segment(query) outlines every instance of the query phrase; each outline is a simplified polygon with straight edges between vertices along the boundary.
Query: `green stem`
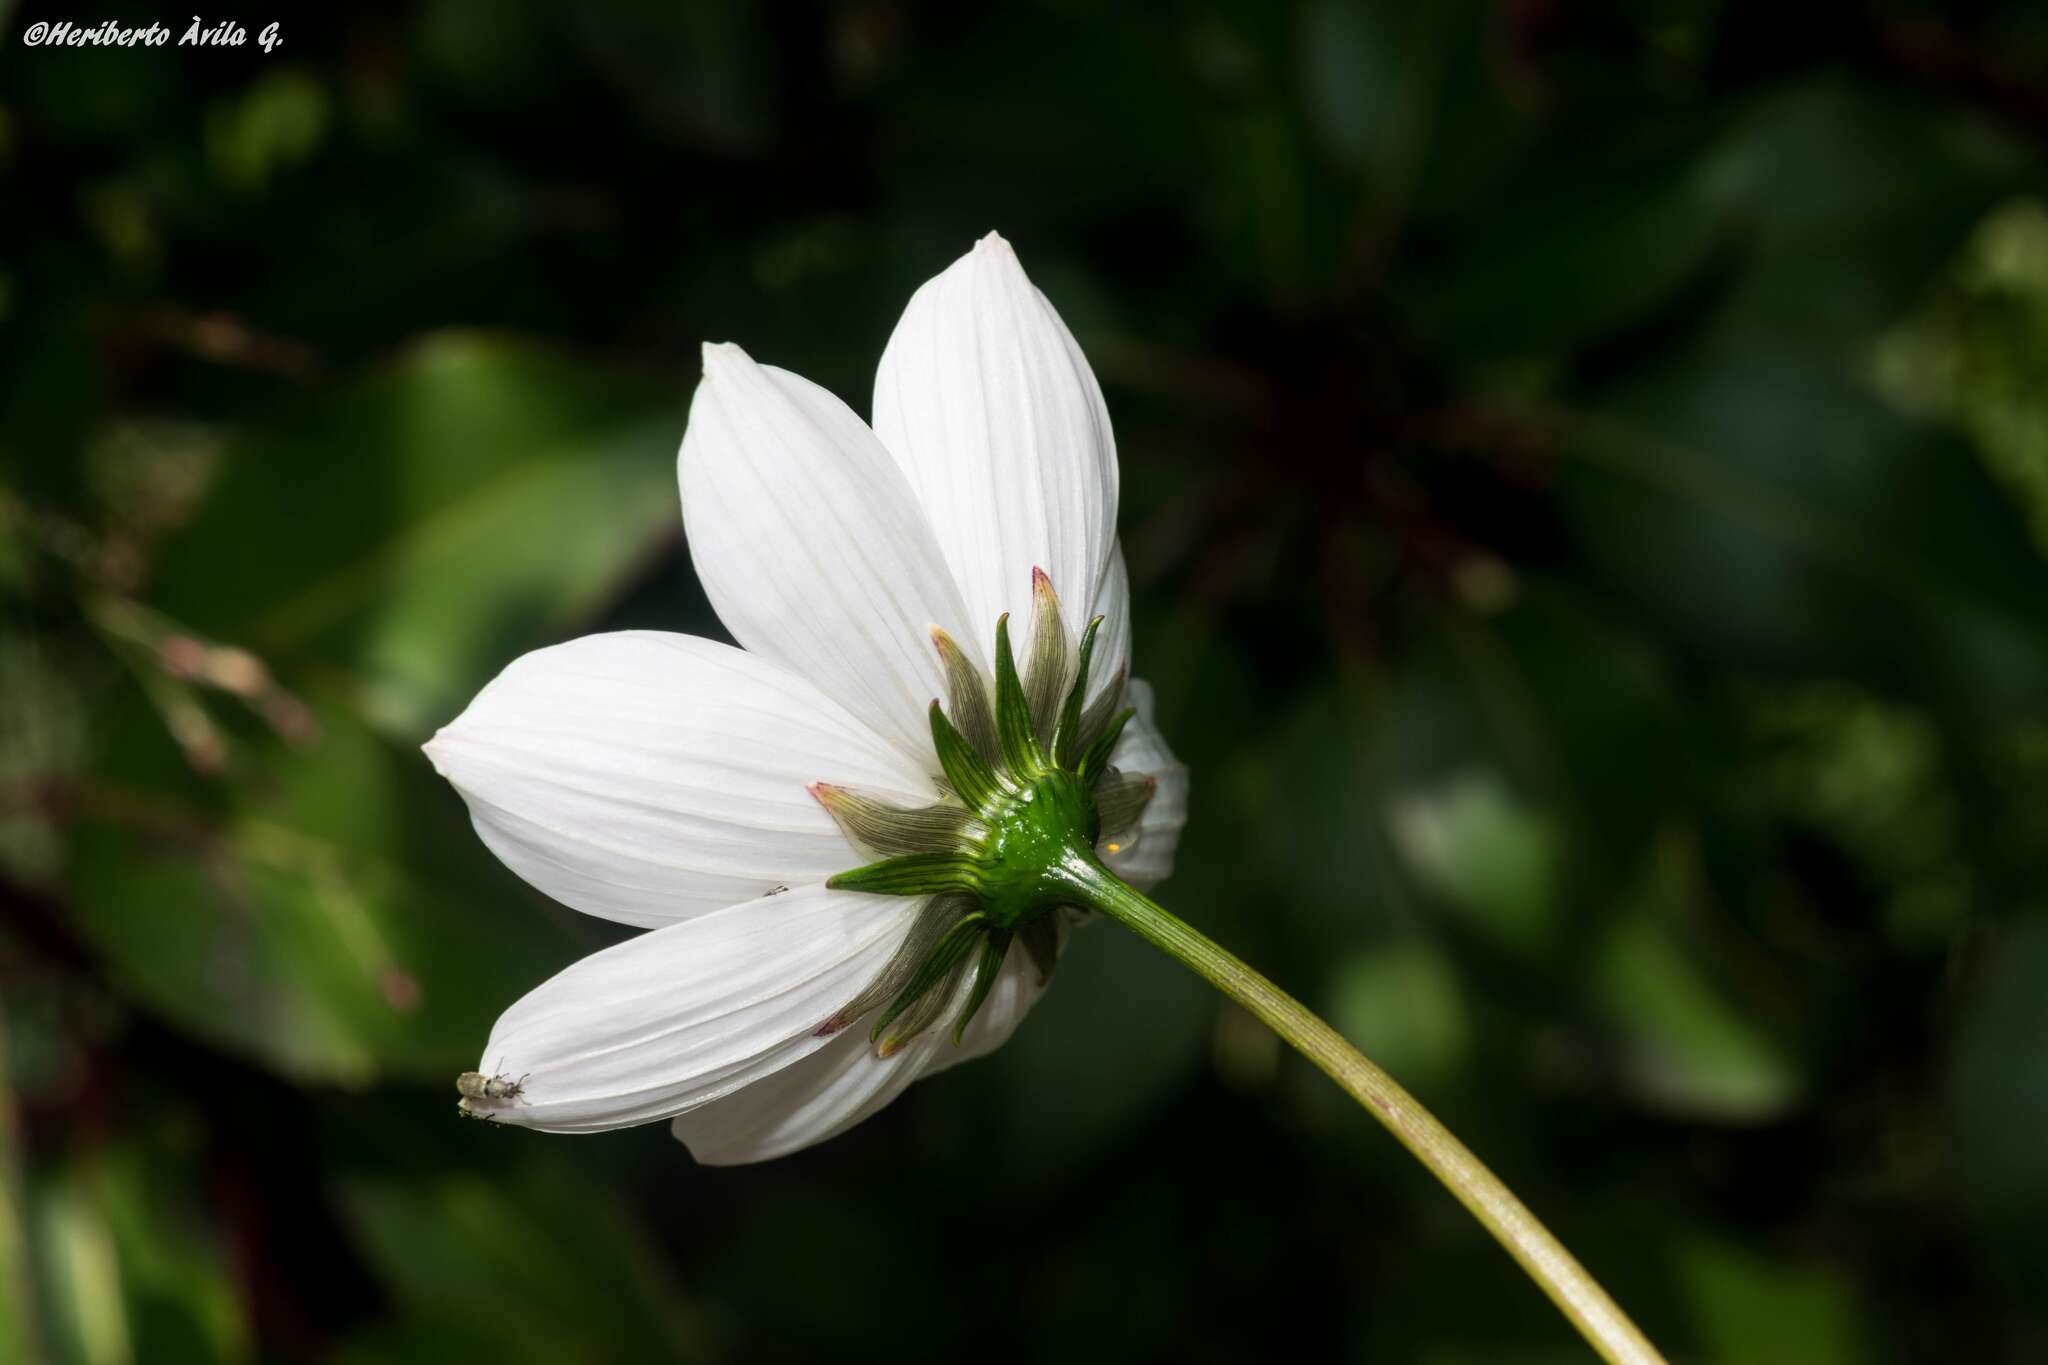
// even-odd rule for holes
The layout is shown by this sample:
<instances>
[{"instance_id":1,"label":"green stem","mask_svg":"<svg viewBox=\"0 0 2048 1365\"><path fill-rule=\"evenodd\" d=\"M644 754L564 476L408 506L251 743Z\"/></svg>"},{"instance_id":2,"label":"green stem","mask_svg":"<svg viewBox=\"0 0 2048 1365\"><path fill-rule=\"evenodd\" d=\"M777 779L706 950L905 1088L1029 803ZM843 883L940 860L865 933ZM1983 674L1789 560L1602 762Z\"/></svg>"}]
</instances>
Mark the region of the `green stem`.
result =
<instances>
[{"instance_id":1,"label":"green stem","mask_svg":"<svg viewBox=\"0 0 2048 1365\"><path fill-rule=\"evenodd\" d=\"M1065 859L1056 875L1073 891L1076 902L1112 917L1199 974L1271 1028L1359 1102L1440 1180L1501 1244L1609 1365L1664 1365L1663 1358L1613 1300L1524 1204L1475 1156L1410 1094L1315 1014L1249 966L1085 856Z\"/></svg>"}]
</instances>

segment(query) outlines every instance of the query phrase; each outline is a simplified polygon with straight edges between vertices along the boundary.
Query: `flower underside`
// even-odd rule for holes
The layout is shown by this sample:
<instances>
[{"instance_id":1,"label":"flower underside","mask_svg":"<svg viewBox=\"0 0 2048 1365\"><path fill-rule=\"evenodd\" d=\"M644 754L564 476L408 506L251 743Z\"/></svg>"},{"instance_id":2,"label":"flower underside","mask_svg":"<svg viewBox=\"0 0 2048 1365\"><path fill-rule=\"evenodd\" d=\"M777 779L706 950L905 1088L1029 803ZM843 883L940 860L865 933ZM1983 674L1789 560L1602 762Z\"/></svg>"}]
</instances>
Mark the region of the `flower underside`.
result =
<instances>
[{"instance_id":1,"label":"flower underside","mask_svg":"<svg viewBox=\"0 0 2048 1365\"><path fill-rule=\"evenodd\" d=\"M906 809L845 788L817 782L810 789L852 842L881 858L828 880L833 888L925 898L909 933L877 978L817 1031L829 1035L878 1010L869 1037L886 1058L934 1025L957 999L952 1031L956 1045L992 990L1013 942L1020 939L1043 984L1053 971L1067 922L1083 913L1067 903L1057 871L1071 857L1092 858L1098 845L1114 854L1135 830L1157 783L1151 776L1118 773L1108 759L1133 709L1120 707L1125 679L1122 667L1091 704L1086 700L1100 616L1087 623L1077 651L1069 642L1057 597L1045 573L1034 570L1032 645L1021 676L1011 649L1007 613L996 623L994 688L948 634L935 628L932 635L945 669L950 706L931 702L930 725L944 795L935 804Z\"/></svg>"}]
</instances>

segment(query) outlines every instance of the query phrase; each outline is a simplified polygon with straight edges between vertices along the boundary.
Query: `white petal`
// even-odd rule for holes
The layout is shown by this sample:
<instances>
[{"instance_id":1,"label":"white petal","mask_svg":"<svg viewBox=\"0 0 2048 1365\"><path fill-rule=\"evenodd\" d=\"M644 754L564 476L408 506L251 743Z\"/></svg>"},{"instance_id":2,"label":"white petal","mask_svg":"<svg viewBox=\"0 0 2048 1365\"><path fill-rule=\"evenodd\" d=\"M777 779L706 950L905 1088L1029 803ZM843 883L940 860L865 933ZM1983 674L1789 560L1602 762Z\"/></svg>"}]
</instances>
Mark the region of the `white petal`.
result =
<instances>
[{"instance_id":1,"label":"white petal","mask_svg":"<svg viewBox=\"0 0 2048 1365\"><path fill-rule=\"evenodd\" d=\"M487 1107L496 1120L556 1132L596 1131L663 1119L727 1095L797 1063L831 1043L815 1031L874 978L911 925L918 901L807 887L734 906L647 933L583 959L544 983L506 1011L494 1029L478 1069L518 1080L524 1089L517 1099Z\"/></svg>"},{"instance_id":2,"label":"white petal","mask_svg":"<svg viewBox=\"0 0 2048 1365\"><path fill-rule=\"evenodd\" d=\"M1069 611L1094 598L1107 570L1115 533L1118 493L1117 459L1106 406L1087 360L1048 300L1030 283L1009 244L991 233L968 254L916 291L890 340L877 371L874 429L908 475L965 597L979 636L1006 610L1018 623L1029 619L1032 568L1043 567Z\"/></svg>"},{"instance_id":3,"label":"white petal","mask_svg":"<svg viewBox=\"0 0 2048 1365\"><path fill-rule=\"evenodd\" d=\"M1136 835L1111 853L1111 844L1102 845L1104 864L1143 891L1161 882L1171 873L1181 830L1185 822L1189 772L1174 756L1154 723L1152 690L1148 682L1133 679L1126 700L1137 712L1127 724L1112 755L1111 764L1122 771L1148 773L1159 783L1140 820Z\"/></svg>"},{"instance_id":4,"label":"white petal","mask_svg":"<svg viewBox=\"0 0 2048 1365\"><path fill-rule=\"evenodd\" d=\"M737 1092L674 1118L670 1130L705 1165L743 1164L786 1155L834 1136L879 1111L924 1073L939 1040L950 1046L950 1037L936 1027L887 1059L877 1056L865 1024L854 1025L799 1062Z\"/></svg>"},{"instance_id":5,"label":"white petal","mask_svg":"<svg viewBox=\"0 0 2048 1365\"><path fill-rule=\"evenodd\" d=\"M509 867L545 893L578 910L631 924L659 925L760 896L774 887L819 880L862 860L805 787L819 779L929 801L934 791L917 765L801 677L725 644L677 634L628 632L588 637L532 653L514 662L426 746L431 760L465 797L481 838Z\"/></svg>"},{"instance_id":6,"label":"white petal","mask_svg":"<svg viewBox=\"0 0 2048 1365\"><path fill-rule=\"evenodd\" d=\"M706 346L705 373L694 399L678 462L683 514L693 561L715 609L742 645L801 674L921 762L931 761L927 704L944 694L943 673L929 631L940 626L965 643L993 630L973 629L944 557L902 473L869 429L836 397L794 374L756 364L734 345Z\"/></svg>"},{"instance_id":7,"label":"white petal","mask_svg":"<svg viewBox=\"0 0 2048 1365\"><path fill-rule=\"evenodd\" d=\"M863 1021L801 1061L721 1099L676 1117L670 1128L703 1165L728 1165L765 1160L788 1154L840 1134L884 1108L916 1080L963 1061L983 1055L1004 1043L1043 990L1022 946L1014 944L1001 975L957 1047L952 1043L950 1021L962 1000L957 999L932 1028L890 1058L878 1058Z\"/></svg>"},{"instance_id":8,"label":"white petal","mask_svg":"<svg viewBox=\"0 0 2048 1365\"><path fill-rule=\"evenodd\" d=\"M950 1043L934 1057L928 1071L935 1073L958 1063L986 1055L1006 1043L1031 1008L1048 989L1021 943L1013 943L1000 973L980 1011L966 1029L957 1048ZM1063 950L1068 930L1063 923L1059 932Z\"/></svg>"},{"instance_id":9,"label":"white petal","mask_svg":"<svg viewBox=\"0 0 2048 1365\"><path fill-rule=\"evenodd\" d=\"M1091 671L1090 700L1115 677L1119 666L1127 668L1130 662L1131 634L1129 581L1120 543L1115 545L1100 586L1096 592L1089 616L1101 615L1105 620L1099 630Z\"/></svg>"}]
</instances>

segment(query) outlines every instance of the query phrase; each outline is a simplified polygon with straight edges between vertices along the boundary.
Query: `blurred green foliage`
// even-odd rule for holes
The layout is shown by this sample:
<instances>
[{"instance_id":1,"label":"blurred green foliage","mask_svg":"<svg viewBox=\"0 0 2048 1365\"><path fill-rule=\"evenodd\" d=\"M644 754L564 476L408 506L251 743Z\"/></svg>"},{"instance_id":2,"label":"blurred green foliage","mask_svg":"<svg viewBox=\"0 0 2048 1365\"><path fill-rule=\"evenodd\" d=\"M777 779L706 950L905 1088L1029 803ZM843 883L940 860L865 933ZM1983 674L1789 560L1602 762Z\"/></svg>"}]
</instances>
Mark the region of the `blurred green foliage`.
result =
<instances>
[{"instance_id":1,"label":"blurred green foliage","mask_svg":"<svg viewBox=\"0 0 2048 1365\"><path fill-rule=\"evenodd\" d=\"M489 858L416 745L521 650L620 625L719 633L682 546L671 468L703 339L732 339L865 407L874 361L910 289L999 226L1082 339L1117 418L1140 666L1195 777L1191 827L1165 901L1298 991L1419 1090L1556 1228L1677 1360L1753 1365L2040 1359L2048 1345L2048 481L2048 15L2032 4L1372 3L950 6L437 1L285 18L279 51L30 49L12 12L0 74L0 1362L1030 1358L1572 1361L1583 1349L1507 1260L1354 1109L1186 974L1108 927L1087 932L1018 1039L820 1149L761 1168L699 1170L660 1128L571 1140L455 1123L451 1088L505 1003L615 932L547 904Z\"/></svg>"}]
</instances>

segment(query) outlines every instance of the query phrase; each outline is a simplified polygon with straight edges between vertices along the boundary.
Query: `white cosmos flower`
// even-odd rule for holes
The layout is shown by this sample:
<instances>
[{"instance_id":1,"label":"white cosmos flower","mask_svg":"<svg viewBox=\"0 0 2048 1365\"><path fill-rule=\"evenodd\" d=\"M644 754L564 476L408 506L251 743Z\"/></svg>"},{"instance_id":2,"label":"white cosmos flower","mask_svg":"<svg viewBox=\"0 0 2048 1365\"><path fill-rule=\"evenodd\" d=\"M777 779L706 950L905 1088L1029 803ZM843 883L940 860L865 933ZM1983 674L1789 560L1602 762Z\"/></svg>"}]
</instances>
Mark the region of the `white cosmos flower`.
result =
<instances>
[{"instance_id":1,"label":"white cosmos flower","mask_svg":"<svg viewBox=\"0 0 2048 1365\"><path fill-rule=\"evenodd\" d=\"M425 747L437 769L462 792L481 838L516 873L568 907L649 930L572 965L513 1005L498 1022L462 1100L465 1111L544 1130L582 1133L665 1119L701 1162L734 1164L785 1154L834 1135L880 1109L920 1076L1001 1045L1044 988L1022 935L990 971L993 987L956 1046L951 1027L928 1027L883 1057L863 1026L829 1030L905 946L925 899L828 888L827 878L874 860L808 789L817 782L909 808L947 799L927 708L950 687L933 631L944 631L986 679L999 615L1034 621L1034 569L1072 606L1103 618L1094 653L1095 693L1116 686L1129 649L1128 586L1115 532L1119 476L1107 410L1083 353L1002 238L992 234L913 296L880 361L872 428L826 390L725 344L709 345L678 461L684 520L695 566L719 615L743 649L684 635L637 631L587 637L519 658ZM1142 888L1168 875L1183 818L1186 776L1151 722L1149 690L1130 683L1135 712L1110 756L1116 769L1157 779L1134 831L1098 846L1104 864ZM1080 633L1072 611L1056 627L1066 676Z\"/></svg>"}]
</instances>

